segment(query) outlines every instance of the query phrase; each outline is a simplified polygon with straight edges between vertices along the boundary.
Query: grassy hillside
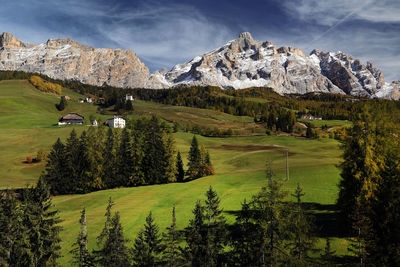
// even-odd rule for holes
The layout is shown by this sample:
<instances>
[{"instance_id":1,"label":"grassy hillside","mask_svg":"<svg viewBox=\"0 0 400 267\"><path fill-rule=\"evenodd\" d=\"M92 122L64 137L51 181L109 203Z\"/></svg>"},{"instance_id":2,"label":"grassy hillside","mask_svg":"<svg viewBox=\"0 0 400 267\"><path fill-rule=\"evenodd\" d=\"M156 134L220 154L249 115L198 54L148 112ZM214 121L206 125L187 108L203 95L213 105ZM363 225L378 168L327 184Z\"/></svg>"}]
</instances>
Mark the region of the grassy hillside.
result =
<instances>
[{"instance_id":1,"label":"grassy hillside","mask_svg":"<svg viewBox=\"0 0 400 267\"><path fill-rule=\"evenodd\" d=\"M87 214L90 247L94 247L96 237L102 229L107 199L111 196L116 203L114 210L120 212L126 237L132 240L143 225L145 217L151 209L162 232L170 221L170 213L172 205L176 205L179 229L186 225L191 217L191 212L197 199L204 199L204 194L210 185L214 187L221 198L225 214L230 222L233 220L232 211L238 210L244 198L248 199L265 184L265 161L270 160L277 179L285 179L285 148L289 149L290 180L285 182L285 188L292 191L298 183L304 188L305 196L304 201L310 202L311 208L316 213L320 236L338 236L332 206L336 201L339 170L335 167L340 161L340 152L338 142L332 139L310 140L291 137L264 136L213 138L198 136L199 143L204 144L209 151L217 174L186 183L148 186L107 190L84 195L56 196L53 201L63 220L61 224L64 228L61 234L63 258L59 261L63 266L67 266L71 257L68 253L79 231L78 219L80 210L85 206ZM21 187L28 183L34 183L44 167L44 163L36 164L24 164L25 156L34 156L39 148L48 150L58 137L65 140L72 128L55 126L59 117L68 112L78 112L87 118L92 114L104 119L110 116L96 114L96 106L89 104L81 104L70 101L67 109L61 112L56 110L55 105L60 100L57 96L45 94L36 90L27 81L1 81L0 86L0 167L0 188L13 187ZM194 108L168 106L141 101L136 101L134 114L127 117L157 114L166 120L193 123L211 127L244 129L248 134L255 125L250 117L240 117L214 111ZM178 150L182 152L185 163L192 135L187 133L175 133L175 139ZM334 248L340 254L346 254L346 240L334 237L333 244ZM64 89L64 93L76 98L83 97ZM79 126L74 128L79 132L88 126ZM254 133L262 130L255 128Z\"/></svg>"}]
</instances>

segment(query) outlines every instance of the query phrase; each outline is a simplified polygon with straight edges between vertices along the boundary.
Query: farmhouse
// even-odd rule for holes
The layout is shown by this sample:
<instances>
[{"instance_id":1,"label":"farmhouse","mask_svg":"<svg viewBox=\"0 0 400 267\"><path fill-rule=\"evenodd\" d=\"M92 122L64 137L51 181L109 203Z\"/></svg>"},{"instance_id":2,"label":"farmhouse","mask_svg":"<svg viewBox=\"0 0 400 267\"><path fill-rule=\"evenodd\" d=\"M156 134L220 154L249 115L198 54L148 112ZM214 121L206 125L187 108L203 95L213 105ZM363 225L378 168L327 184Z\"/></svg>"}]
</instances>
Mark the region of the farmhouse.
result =
<instances>
[{"instance_id":1,"label":"farmhouse","mask_svg":"<svg viewBox=\"0 0 400 267\"><path fill-rule=\"evenodd\" d=\"M127 94L125 98L126 101L134 101L135 100L132 95L128 94Z\"/></svg>"},{"instance_id":2,"label":"farmhouse","mask_svg":"<svg viewBox=\"0 0 400 267\"><path fill-rule=\"evenodd\" d=\"M58 125L76 124L83 124L84 117L76 113L68 113L59 119Z\"/></svg>"},{"instance_id":3,"label":"farmhouse","mask_svg":"<svg viewBox=\"0 0 400 267\"><path fill-rule=\"evenodd\" d=\"M322 117L318 116L314 116L310 114L303 114L301 117L301 119L317 120L322 120Z\"/></svg>"},{"instance_id":4,"label":"farmhouse","mask_svg":"<svg viewBox=\"0 0 400 267\"><path fill-rule=\"evenodd\" d=\"M106 120L104 124L107 126L115 128L125 128L125 126L126 120L122 117L116 115L112 118Z\"/></svg>"},{"instance_id":5,"label":"farmhouse","mask_svg":"<svg viewBox=\"0 0 400 267\"><path fill-rule=\"evenodd\" d=\"M87 97L85 102L90 103L94 103L95 101L95 99L91 97Z\"/></svg>"}]
</instances>

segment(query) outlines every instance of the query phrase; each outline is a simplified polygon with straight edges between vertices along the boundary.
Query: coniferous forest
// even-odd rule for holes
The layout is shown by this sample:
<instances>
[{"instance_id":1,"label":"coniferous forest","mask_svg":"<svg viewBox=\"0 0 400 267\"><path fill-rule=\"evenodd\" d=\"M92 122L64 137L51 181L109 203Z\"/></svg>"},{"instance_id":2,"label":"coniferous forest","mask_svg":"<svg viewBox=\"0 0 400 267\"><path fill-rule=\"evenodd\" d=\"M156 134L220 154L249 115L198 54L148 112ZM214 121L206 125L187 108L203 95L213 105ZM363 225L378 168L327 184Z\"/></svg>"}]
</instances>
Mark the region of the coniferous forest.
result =
<instances>
[{"instance_id":1,"label":"coniferous forest","mask_svg":"<svg viewBox=\"0 0 400 267\"><path fill-rule=\"evenodd\" d=\"M74 129L64 144L59 138L53 146L49 154L45 172L42 176L50 186L51 193L55 195L63 194L86 193L103 189L175 182L182 182L201 177L214 174L214 172L209 153L202 144L200 147L194 135L189 153L187 172L185 172L181 156L176 150L170 127L154 116L150 118L137 120L121 131L102 127L92 127L87 131L83 131L79 137Z\"/></svg>"}]
</instances>

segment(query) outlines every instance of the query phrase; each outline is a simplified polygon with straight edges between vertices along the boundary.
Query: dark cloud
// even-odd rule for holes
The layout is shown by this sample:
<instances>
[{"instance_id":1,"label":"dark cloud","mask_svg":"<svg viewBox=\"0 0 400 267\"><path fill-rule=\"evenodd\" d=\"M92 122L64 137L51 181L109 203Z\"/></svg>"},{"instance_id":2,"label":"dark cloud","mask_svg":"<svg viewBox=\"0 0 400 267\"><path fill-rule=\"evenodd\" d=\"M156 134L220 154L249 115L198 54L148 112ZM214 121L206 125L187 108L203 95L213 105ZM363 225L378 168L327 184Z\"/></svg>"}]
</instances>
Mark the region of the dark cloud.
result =
<instances>
[{"instance_id":1,"label":"dark cloud","mask_svg":"<svg viewBox=\"0 0 400 267\"><path fill-rule=\"evenodd\" d=\"M382 69L388 80L400 79L400 33L400 2L396 0L373 1L369 0L338 0L334 1L322 0L272 0L238 1L218 0L186 1L182 0L162 1L158 0L142 1L49 0L16 0L3 2L0 12L0 31L7 31L13 33L22 40L36 43L43 42L50 38L72 38L82 43L92 46L131 49L153 70L164 68L170 68L175 64L184 62L200 54L216 48L233 39L242 31L250 31L255 39L272 41L280 45L289 45L302 48L307 54L314 48L325 50L342 51L358 57L364 61L369 60Z\"/></svg>"}]
</instances>

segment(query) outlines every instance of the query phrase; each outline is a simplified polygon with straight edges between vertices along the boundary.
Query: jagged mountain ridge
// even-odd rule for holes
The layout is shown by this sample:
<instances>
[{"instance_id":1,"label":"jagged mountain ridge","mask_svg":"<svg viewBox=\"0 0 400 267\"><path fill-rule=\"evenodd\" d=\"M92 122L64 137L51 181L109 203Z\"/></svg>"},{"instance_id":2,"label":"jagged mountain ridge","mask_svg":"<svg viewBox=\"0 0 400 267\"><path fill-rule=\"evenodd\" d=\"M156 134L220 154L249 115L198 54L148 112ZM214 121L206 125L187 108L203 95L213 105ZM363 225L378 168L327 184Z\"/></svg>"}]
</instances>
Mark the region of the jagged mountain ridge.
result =
<instances>
[{"instance_id":1,"label":"jagged mountain ridge","mask_svg":"<svg viewBox=\"0 0 400 267\"><path fill-rule=\"evenodd\" d=\"M301 94L312 92L327 92L360 96L399 99L400 95L399 88L400 82L385 83L382 72L368 62L364 66L358 59L340 52L335 53L313 50L309 55L305 55L301 49L284 46L277 49L275 44L269 41L263 42L254 40L250 33L243 33L236 39L229 42L223 46L208 53L198 56L186 63L177 65L170 70L158 71L150 75L149 70L131 50L126 50L89 47L78 43L70 39L50 39L44 44L31 44L22 42L10 33L2 33L0 37L0 70L15 70L42 73L56 79L75 80L88 84L100 86L105 84L123 88L149 88L154 89L169 88L177 86L208 85L239 89L257 86L267 86L282 94L294 93Z\"/></svg>"},{"instance_id":2,"label":"jagged mountain ridge","mask_svg":"<svg viewBox=\"0 0 400 267\"><path fill-rule=\"evenodd\" d=\"M312 51L309 56L305 55L301 49L284 46L277 49L275 44L271 42L254 41L250 33L241 33L239 38L231 41L220 48L195 58L187 63L177 65L168 72L156 72L149 79L158 82L158 88L167 88L180 85L213 85L227 88L231 87L239 89L255 86L267 86L282 94L296 93L301 94L312 92L326 92L344 94L349 94L357 96L377 97L399 99L399 83L386 83L381 71L377 69L369 62L365 65L353 57L340 52L335 53L316 50ZM157 86L156 82L153 87Z\"/></svg>"},{"instance_id":3,"label":"jagged mountain ridge","mask_svg":"<svg viewBox=\"0 0 400 267\"><path fill-rule=\"evenodd\" d=\"M117 87L142 87L146 84L150 74L148 69L131 50L116 50L104 48L94 48L80 44L70 39L49 39L46 43L38 44L30 44L22 42L10 33L4 33L0 35L0 70L14 70L41 73L53 78L65 80L76 80L88 84L100 86L106 84Z\"/></svg>"}]
</instances>

